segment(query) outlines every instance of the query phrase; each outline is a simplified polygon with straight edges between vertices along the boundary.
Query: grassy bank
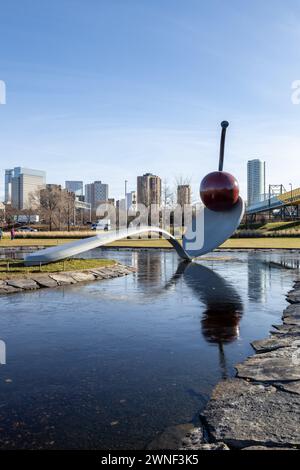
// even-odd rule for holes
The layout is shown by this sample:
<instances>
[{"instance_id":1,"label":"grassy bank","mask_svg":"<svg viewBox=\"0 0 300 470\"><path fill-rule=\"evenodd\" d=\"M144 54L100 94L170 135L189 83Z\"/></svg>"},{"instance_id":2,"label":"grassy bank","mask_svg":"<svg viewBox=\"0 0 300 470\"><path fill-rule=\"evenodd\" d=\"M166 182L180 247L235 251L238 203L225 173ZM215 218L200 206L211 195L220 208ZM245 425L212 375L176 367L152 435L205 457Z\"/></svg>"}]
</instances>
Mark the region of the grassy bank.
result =
<instances>
[{"instance_id":1,"label":"grassy bank","mask_svg":"<svg viewBox=\"0 0 300 470\"><path fill-rule=\"evenodd\" d=\"M23 238L11 240L7 238L3 238L5 239L0 240L0 248L12 247L41 246L52 246L70 242L75 241L76 241L76 239L70 238L69 239L63 238Z\"/></svg>"},{"instance_id":2,"label":"grassy bank","mask_svg":"<svg viewBox=\"0 0 300 470\"><path fill-rule=\"evenodd\" d=\"M220 248L237 249L257 249L261 248L278 249L300 249L300 235L299 237L255 238L236 238L227 240ZM8 239L4 239L0 241L0 248L26 247L27 246L50 246L67 243L76 240L72 239L59 238L53 239L16 239L12 241ZM113 247L136 248L171 248L171 246L166 239L139 239L135 240L131 239L124 239L111 243L106 246Z\"/></svg>"},{"instance_id":3,"label":"grassy bank","mask_svg":"<svg viewBox=\"0 0 300 470\"><path fill-rule=\"evenodd\" d=\"M246 248L253 249L267 248L270 249L300 249L300 238L286 238L252 238L230 239L220 246L220 248L231 249L248 249ZM125 247L132 248L136 247L143 248L171 248L171 246L167 240L162 239L146 240L122 240L112 243L107 246L116 247Z\"/></svg>"},{"instance_id":4,"label":"grassy bank","mask_svg":"<svg viewBox=\"0 0 300 470\"><path fill-rule=\"evenodd\" d=\"M230 239L225 242L220 248L233 249L300 249L300 237L296 238L287 238L284 237L280 238L242 238Z\"/></svg>"},{"instance_id":5,"label":"grassy bank","mask_svg":"<svg viewBox=\"0 0 300 470\"><path fill-rule=\"evenodd\" d=\"M13 276L20 276L24 277L24 275L32 273L38 273L42 272L46 273L50 273L66 271L79 271L87 269L99 268L101 267L114 265L116 261L105 259L70 259L68 260L62 261L54 263L47 265L27 267L21 261L17 260L0 260L0 279L7 279Z\"/></svg>"}]
</instances>

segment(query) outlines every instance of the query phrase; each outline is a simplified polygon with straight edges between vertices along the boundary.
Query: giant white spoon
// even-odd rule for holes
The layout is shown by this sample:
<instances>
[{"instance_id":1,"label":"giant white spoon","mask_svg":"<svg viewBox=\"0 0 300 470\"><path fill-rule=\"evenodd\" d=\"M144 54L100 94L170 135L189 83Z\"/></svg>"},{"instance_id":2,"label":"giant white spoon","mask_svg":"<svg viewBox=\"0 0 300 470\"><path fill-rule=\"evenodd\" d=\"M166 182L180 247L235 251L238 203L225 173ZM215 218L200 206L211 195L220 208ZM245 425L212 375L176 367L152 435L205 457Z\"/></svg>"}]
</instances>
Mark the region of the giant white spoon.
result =
<instances>
[{"instance_id":1,"label":"giant white spoon","mask_svg":"<svg viewBox=\"0 0 300 470\"><path fill-rule=\"evenodd\" d=\"M182 244L168 232L158 227L142 226L109 232L62 245L39 250L25 256L25 265L30 266L50 263L78 255L84 252L130 236L134 236L149 232L159 233L169 241L181 258L188 260L198 257L214 250L232 235L241 222L244 212L244 202L238 195L238 187L235 178L223 171L225 135L228 124L225 120L221 125L222 129L220 152L219 171L211 173L204 178L201 184L200 191L201 197L206 205L198 204L194 218L184 234Z\"/></svg>"}]
</instances>

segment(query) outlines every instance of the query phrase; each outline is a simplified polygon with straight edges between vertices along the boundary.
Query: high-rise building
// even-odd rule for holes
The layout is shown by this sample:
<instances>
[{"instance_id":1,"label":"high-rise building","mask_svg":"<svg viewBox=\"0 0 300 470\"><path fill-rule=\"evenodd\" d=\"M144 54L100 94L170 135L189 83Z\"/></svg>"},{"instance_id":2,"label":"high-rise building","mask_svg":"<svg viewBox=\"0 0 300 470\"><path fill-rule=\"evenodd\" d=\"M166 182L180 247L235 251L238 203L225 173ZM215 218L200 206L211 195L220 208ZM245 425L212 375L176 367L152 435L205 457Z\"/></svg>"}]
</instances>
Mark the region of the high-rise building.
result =
<instances>
[{"instance_id":1,"label":"high-rise building","mask_svg":"<svg viewBox=\"0 0 300 470\"><path fill-rule=\"evenodd\" d=\"M247 193L248 205L254 204L263 200L265 196L265 162L259 159L248 160L247 167Z\"/></svg>"},{"instance_id":2,"label":"high-rise building","mask_svg":"<svg viewBox=\"0 0 300 470\"><path fill-rule=\"evenodd\" d=\"M83 196L83 181L75 181L71 180L73 181L65 181L65 187L69 192L73 192L75 195L76 196L81 197L79 196Z\"/></svg>"},{"instance_id":3,"label":"high-rise building","mask_svg":"<svg viewBox=\"0 0 300 470\"><path fill-rule=\"evenodd\" d=\"M5 203L11 203L12 207L21 210L26 209L31 205L30 195L39 190L45 185L46 177L46 173L43 171L20 167L16 167L13 169L9 169L5 171Z\"/></svg>"},{"instance_id":4,"label":"high-rise building","mask_svg":"<svg viewBox=\"0 0 300 470\"><path fill-rule=\"evenodd\" d=\"M127 209L131 209L134 210L136 209L137 197L136 191L132 191L126 194L126 205Z\"/></svg>"},{"instance_id":5,"label":"high-rise building","mask_svg":"<svg viewBox=\"0 0 300 470\"><path fill-rule=\"evenodd\" d=\"M177 204L181 205L182 207L185 205L190 205L191 203L191 186L187 184L177 185Z\"/></svg>"},{"instance_id":6,"label":"high-rise building","mask_svg":"<svg viewBox=\"0 0 300 470\"><path fill-rule=\"evenodd\" d=\"M148 207L152 204L161 205L161 178L157 176L150 173L147 173L142 176L137 177L137 204L143 204Z\"/></svg>"},{"instance_id":7,"label":"high-rise building","mask_svg":"<svg viewBox=\"0 0 300 470\"><path fill-rule=\"evenodd\" d=\"M14 170L12 169L6 169L5 172L5 197L4 201L6 204L10 204L11 202L12 181L12 179L14 175Z\"/></svg>"},{"instance_id":8,"label":"high-rise building","mask_svg":"<svg viewBox=\"0 0 300 470\"><path fill-rule=\"evenodd\" d=\"M100 181L95 181L94 183L86 184L85 187L85 202L92 204L92 208L96 208L99 204L106 202L108 202L108 193L109 189L108 184L105 184Z\"/></svg>"}]
</instances>

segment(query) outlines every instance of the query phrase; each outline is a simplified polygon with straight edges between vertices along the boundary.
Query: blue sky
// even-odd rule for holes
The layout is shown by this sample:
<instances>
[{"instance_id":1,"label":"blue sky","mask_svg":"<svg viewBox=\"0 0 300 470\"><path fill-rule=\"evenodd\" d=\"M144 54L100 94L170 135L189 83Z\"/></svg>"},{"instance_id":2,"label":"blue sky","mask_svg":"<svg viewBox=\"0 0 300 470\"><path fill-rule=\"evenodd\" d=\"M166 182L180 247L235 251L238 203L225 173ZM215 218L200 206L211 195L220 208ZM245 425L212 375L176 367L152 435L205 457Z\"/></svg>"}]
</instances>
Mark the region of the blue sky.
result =
<instances>
[{"instance_id":1,"label":"blue sky","mask_svg":"<svg viewBox=\"0 0 300 470\"><path fill-rule=\"evenodd\" d=\"M191 178L195 199L202 176L217 168L220 122L224 119L230 120L224 169L238 176L243 196L246 194L246 163L249 158L261 158L267 161L267 183L299 186L300 126L300 107L291 103L291 83L300 78L300 3L292 0L282 1L273 0L245 2L238 0L218 1L176 0L0 0L0 79L7 83L7 104L0 107L0 145L1 169L18 165L47 170L48 183L62 183L67 179L83 179L86 183L98 179L110 184L110 196L122 197L125 177L129 182L129 189L135 189L137 174L150 171L168 179L170 187L174 185L175 178L181 176ZM1 176L0 193L3 193L3 180Z\"/></svg>"}]
</instances>

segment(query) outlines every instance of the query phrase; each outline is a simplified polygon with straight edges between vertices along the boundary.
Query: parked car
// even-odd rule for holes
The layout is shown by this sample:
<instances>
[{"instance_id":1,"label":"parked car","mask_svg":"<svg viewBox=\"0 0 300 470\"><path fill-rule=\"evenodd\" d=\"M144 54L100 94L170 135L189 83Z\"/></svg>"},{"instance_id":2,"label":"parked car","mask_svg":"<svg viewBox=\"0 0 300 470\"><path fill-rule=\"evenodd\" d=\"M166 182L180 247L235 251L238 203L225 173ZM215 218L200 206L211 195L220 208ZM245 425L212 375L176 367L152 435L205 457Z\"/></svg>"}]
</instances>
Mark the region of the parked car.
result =
<instances>
[{"instance_id":1,"label":"parked car","mask_svg":"<svg viewBox=\"0 0 300 470\"><path fill-rule=\"evenodd\" d=\"M110 230L110 228L109 224L104 224L94 223L96 224L92 224L91 229L92 230L102 230L106 231Z\"/></svg>"},{"instance_id":2,"label":"parked car","mask_svg":"<svg viewBox=\"0 0 300 470\"><path fill-rule=\"evenodd\" d=\"M38 230L28 226L23 226L25 227L20 227L16 229L17 231L26 232L37 232Z\"/></svg>"}]
</instances>

